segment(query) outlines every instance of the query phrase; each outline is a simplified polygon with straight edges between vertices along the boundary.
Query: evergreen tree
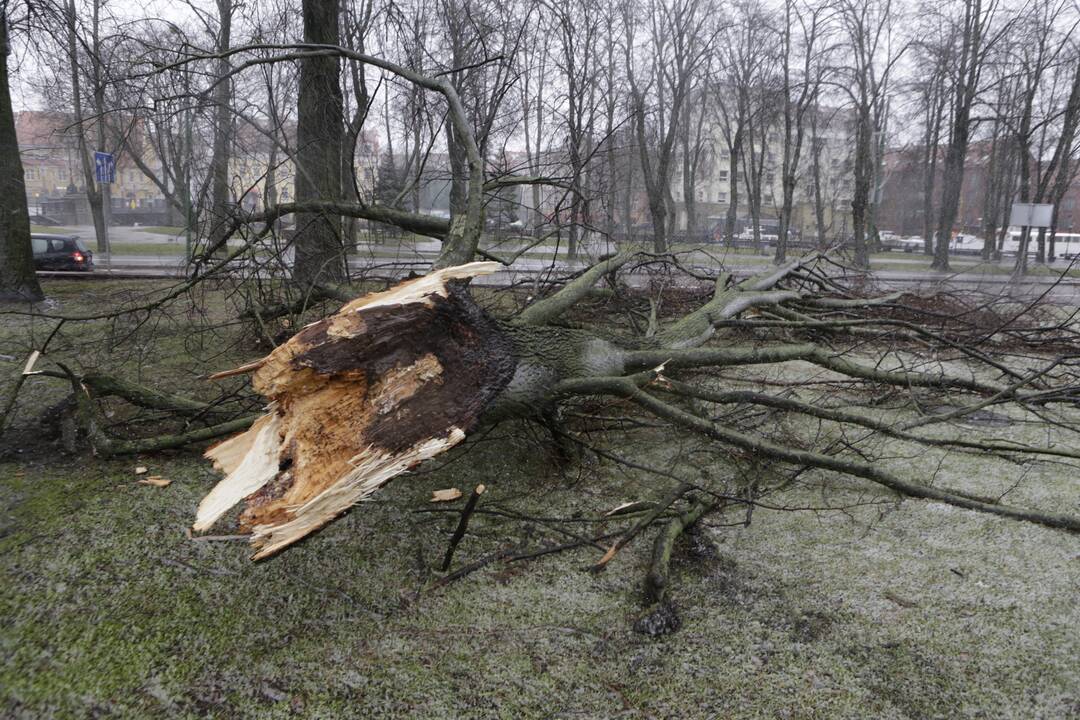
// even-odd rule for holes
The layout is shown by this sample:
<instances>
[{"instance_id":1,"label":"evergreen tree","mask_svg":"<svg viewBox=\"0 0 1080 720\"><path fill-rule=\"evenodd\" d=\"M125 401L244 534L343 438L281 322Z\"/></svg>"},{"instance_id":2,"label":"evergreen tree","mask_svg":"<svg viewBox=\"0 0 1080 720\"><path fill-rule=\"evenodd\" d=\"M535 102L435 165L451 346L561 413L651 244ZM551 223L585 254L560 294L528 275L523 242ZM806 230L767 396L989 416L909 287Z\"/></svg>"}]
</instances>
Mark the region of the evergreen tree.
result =
<instances>
[{"instance_id":1,"label":"evergreen tree","mask_svg":"<svg viewBox=\"0 0 1080 720\"><path fill-rule=\"evenodd\" d=\"M374 186L374 200L380 204L390 206L394 205L399 206L400 201L395 204L395 200L400 196L406 184L406 180L404 170L397 167L392 156L388 153L384 153L380 159Z\"/></svg>"}]
</instances>

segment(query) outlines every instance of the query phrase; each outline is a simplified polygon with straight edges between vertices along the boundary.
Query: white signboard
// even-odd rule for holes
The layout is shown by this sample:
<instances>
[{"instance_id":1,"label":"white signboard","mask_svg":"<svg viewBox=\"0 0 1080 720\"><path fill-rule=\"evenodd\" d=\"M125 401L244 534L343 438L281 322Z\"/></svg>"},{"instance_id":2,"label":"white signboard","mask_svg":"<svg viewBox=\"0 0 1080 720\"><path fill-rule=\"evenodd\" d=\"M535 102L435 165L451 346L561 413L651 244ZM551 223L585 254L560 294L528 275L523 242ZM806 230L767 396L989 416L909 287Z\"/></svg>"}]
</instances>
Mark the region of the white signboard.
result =
<instances>
[{"instance_id":1,"label":"white signboard","mask_svg":"<svg viewBox=\"0 0 1080 720\"><path fill-rule=\"evenodd\" d=\"M1026 226L1031 227L1049 227L1052 222L1053 204L1014 203L1011 208L1010 225L1020 227Z\"/></svg>"}]
</instances>

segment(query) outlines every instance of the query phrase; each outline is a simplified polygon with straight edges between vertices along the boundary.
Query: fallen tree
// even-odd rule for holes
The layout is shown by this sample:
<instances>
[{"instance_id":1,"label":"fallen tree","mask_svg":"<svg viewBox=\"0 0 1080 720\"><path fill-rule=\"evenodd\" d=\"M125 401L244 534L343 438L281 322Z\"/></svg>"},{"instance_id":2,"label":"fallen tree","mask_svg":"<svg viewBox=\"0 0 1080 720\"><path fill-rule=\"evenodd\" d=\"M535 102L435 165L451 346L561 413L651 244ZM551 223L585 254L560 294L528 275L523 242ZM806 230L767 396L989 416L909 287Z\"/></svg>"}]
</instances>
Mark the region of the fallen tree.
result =
<instances>
[{"instance_id":1,"label":"fallen tree","mask_svg":"<svg viewBox=\"0 0 1080 720\"><path fill-rule=\"evenodd\" d=\"M78 373L62 361L30 372L67 381L73 392L63 409L101 456L153 452L236 434L205 452L225 477L198 506L194 530L207 531L239 503L238 532L249 535L257 559L268 557L325 526L394 478L505 419L528 418L548 429L565 462L575 448L658 478L662 499L591 519L598 531L573 532L551 525L567 541L553 547L509 547L460 567L436 581L435 588L492 562L512 562L575 548L603 549L594 569L604 569L621 550L660 524L643 595L658 608L641 627L671 629L679 623L668 604L669 566L676 543L704 517L744 512L747 524L755 508L783 508L782 491L810 468L850 476L910 497L1075 532L1080 520L1063 508L1027 508L941 486L932 475L892 471L875 453L878 437L956 453L988 454L1024 464L1034 459L1070 463L1080 459L1072 410L1080 399L1074 317L1013 301L868 293L844 287L830 258L818 254L741 281L722 271L706 290L701 272L681 269L677 258L630 250L599 261L534 300L512 290L497 303L502 313L480 307L500 291L473 292L469 280L501 269L497 262L476 262L445 268L354 299L337 311L300 329L266 356L213 377L251 374L251 388L269 404L262 415L249 415L253 399L236 387L212 402L195 400L96 372ZM697 437L704 446L724 449L733 469L724 483L704 481L693 464L658 468L599 434L629 423L657 436ZM1024 444L1013 438L982 438L952 428L990 414L1034 417L1068 438L1064 443ZM114 435L97 404L110 398L182 424L176 433L131 438ZM488 505L474 492L472 506L458 510L462 534L469 515L493 513L526 521L512 509ZM766 368L799 367L790 382L758 381ZM891 408L885 417L874 410L885 402ZM690 285L670 284L679 273Z\"/></svg>"},{"instance_id":2,"label":"fallen tree","mask_svg":"<svg viewBox=\"0 0 1080 720\"><path fill-rule=\"evenodd\" d=\"M984 365L1009 382L995 382L975 376L882 367L853 358L850 347L835 346L839 332L857 339L877 324L835 312L898 305L896 295L871 299L820 293L831 281L806 260L739 282L721 274L706 303L673 321L636 337L571 326L566 317L601 278L609 278L636 256L630 251L600 262L552 294L508 319L496 319L477 306L464 281L498 269L496 264L483 262L448 268L350 302L334 315L309 325L264 358L216 377L251 372L254 389L270 401L268 412L242 434L211 448L206 454L227 476L200 504L195 530L206 530L234 504L244 501L240 530L251 534L256 558L265 558L320 528L398 474L454 446L482 424L511 416L551 417L555 407L584 398L610 395L673 427L773 461L854 475L905 495L1073 531L1080 530L1080 519L1069 515L1015 507L895 475L855 452L782 444L715 421L683 401L768 408L929 445L1006 454L1080 459L1080 451L1058 447L1034 447L999 441L953 440L914 432L916 428L1004 404L1036 408L1080 398L1070 373L1047 382L1048 370L1002 372L1000 361L913 323L899 320L922 342L953 350L974 365ZM678 379L685 371L800 361L867 387L917 389L945 398L971 398L946 417L922 416L889 425L860 412L802 402L793 396L741 391L719 391ZM740 341L731 333L761 322L776 336L832 330L834 345L807 341ZM695 521L709 505L699 503L689 517ZM877 321L887 328L897 321L884 316ZM1061 367L1065 357L1050 359L1050 367ZM738 320L753 309L755 319Z\"/></svg>"},{"instance_id":3,"label":"fallen tree","mask_svg":"<svg viewBox=\"0 0 1080 720\"><path fill-rule=\"evenodd\" d=\"M262 358L215 377L251 374L253 390L268 402L264 414L224 413L218 403L199 402L61 364L48 372L69 383L73 393L65 408L99 454L110 455L157 451L238 433L205 453L225 477L198 506L194 530L206 531L240 503L239 531L249 535L257 558L267 558L325 526L392 479L464 442L470 435L508 418L530 418L547 428L564 462L579 450L669 483L658 502L621 507L614 515L582 518L600 529L577 533L545 519L566 541L554 547L505 547L439 578L442 585L494 561L512 562L585 546L602 552L593 569L601 570L649 529L661 524L645 586L647 601L666 608L670 562L676 542L710 514L744 512L743 524L785 488L811 469L852 476L894 493L1073 532L1080 530L1080 517L1048 509L1025 508L938 485L932 475L893 472L873 453L875 437L963 453L989 453L1009 460L1071 462L1080 459L1074 421L1056 414L1054 405L1075 406L1080 397L1076 361L1080 353L1074 317L1056 317L1035 304L873 293L843 279L844 268L826 255L814 255L742 280L718 267L688 270L677 257L627 249L547 287L535 282L531 298L517 292L494 313L482 308L468 281L512 263L471 261L497 257L481 247L485 193L491 191L466 113L452 83L333 45L235 47L227 55L278 50L293 58L335 54L376 67L443 97L448 118L466 147L469 162L451 180L466 197L465 210L450 222L381 206L326 201L269 207L260 217L235 217L228 236L253 222L266 224L243 244L165 295L123 312L147 316L209 278L230 277L235 261L273 231L273 220L290 212L324 212L381 221L444 241L432 273L348 301L341 309L302 328ZM659 467L592 439L612 426L631 426L724 449L735 470L726 483L708 483L690 466ZM1066 443L1027 444L941 430L992 411L1034 416L1068 438ZM111 435L96 406L102 396L176 416L184 423L176 433L130 439ZM239 315L260 325L257 336L275 343L274 318L305 314L311 301L347 298L351 288L314 286L296 296L265 298ZM490 506L476 491L463 509L445 563L448 569L471 514L526 520L510 508ZM753 383L751 368L797 365L821 378ZM666 281L676 278L709 285L702 293ZM93 321L112 317L95 313L57 321ZM874 410L890 403L888 419Z\"/></svg>"}]
</instances>

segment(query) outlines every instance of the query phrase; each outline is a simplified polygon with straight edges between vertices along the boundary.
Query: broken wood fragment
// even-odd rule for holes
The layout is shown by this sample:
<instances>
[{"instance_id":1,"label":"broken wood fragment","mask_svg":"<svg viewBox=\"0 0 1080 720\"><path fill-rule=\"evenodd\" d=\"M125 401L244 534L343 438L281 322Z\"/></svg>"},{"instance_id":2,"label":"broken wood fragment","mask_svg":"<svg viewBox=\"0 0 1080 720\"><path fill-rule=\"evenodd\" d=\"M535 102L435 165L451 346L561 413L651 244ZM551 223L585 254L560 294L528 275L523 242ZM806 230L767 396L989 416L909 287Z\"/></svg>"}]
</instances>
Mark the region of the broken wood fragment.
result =
<instances>
[{"instance_id":1,"label":"broken wood fragment","mask_svg":"<svg viewBox=\"0 0 1080 720\"><path fill-rule=\"evenodd\" d=\"M445 489L432 491L432 496L429 502L450 502L459 498L462 497L462 492L457 488L449 488Z\"/></svg>"},{"instance_id":2,"label":"broken wood fragment","mask_svg":"<svg viewBox=\"0 0 1080 720\"><path fill-rule=\"evenodd\" d=\"M137 481L138 484L148 485L163 488L169 486L172 482L172 480L155 475L151 475Z\"/></svg>"}]
</instances>

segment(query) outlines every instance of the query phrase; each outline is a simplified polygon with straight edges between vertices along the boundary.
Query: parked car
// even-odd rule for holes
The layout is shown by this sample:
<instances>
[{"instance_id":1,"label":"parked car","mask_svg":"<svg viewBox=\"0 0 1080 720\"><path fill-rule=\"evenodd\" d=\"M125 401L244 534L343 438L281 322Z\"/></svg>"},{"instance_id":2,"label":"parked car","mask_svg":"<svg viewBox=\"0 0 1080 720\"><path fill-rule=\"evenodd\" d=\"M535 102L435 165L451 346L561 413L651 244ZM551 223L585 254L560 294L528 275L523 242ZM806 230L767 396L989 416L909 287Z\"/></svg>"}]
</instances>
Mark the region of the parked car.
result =
<instances>
[{"instance_id":1,"label":"parked car","mask_svg":"<svg viewBox=\"0 0 1080 720\"><path fill-rule=\"evenodd\" d=\"M889 231L882 231L877 234L882 250L889 251L900 248L899 242L901 238L896 233Z\"/></svg>"},{"instance_id":2,"label":"parked car","mask_svg":"<svg viewBox=\"0 0 1080 720\"><path fill-rule=\"evenodd\" d=\"M77 235L67 235L39 234L31 234L35 270L60 270L91 271L93 267L93 253Z\"/></svg>"},{"instance_id":3,"label":"parked car","mask_svg":"<svg viewBox=\"0 0 1080 720\"><path fill-rule=\"evenodd\" d=\"M953 238L950 249L953 253L957 254L976 255L981 253L984 246L985 242L981 237L971 235L959 234Z\"/></svg>"},{"instance_id":4,"label":"parked car","mask_svg":"<svg viewBox=\"0 0 1080 720\"><path fill-rule=\"evenodd\" d=\"M925 242L923 238L919 236L897 237L892 243L890 249L894 249L902 251L906 253L920 253L924 251L925 246Z\"/></svg>"}]
</instances>

